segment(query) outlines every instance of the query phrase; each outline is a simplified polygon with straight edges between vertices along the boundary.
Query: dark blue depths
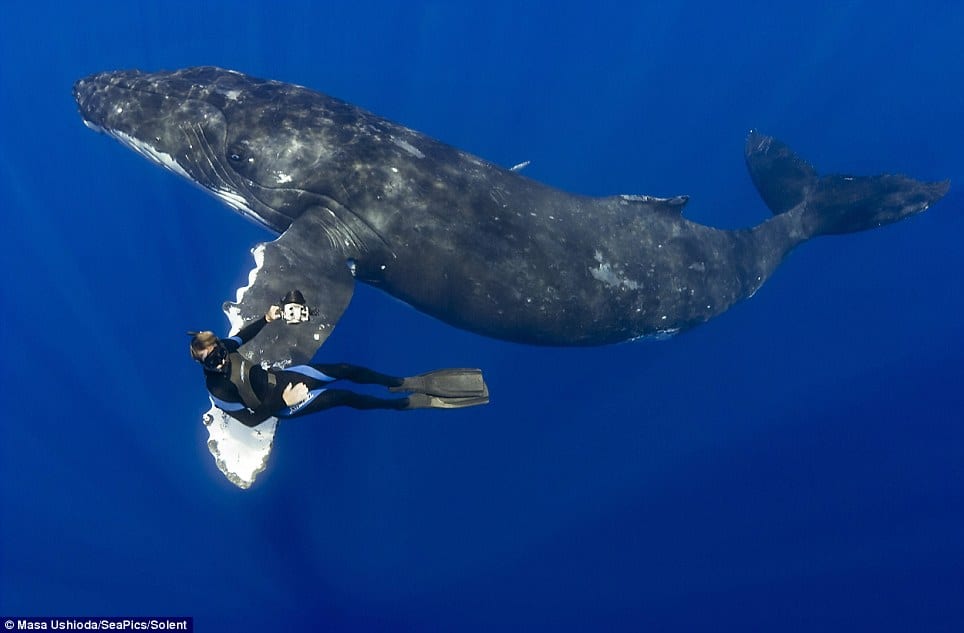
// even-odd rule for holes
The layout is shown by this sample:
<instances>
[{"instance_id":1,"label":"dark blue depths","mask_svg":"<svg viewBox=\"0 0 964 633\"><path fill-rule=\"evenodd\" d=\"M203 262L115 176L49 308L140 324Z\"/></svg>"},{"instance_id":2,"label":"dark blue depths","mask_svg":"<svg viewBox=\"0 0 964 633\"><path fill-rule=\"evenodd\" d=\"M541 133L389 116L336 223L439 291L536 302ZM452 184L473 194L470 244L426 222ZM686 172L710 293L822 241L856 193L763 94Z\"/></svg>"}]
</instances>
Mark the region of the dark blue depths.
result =
<instances>
[{"instance_id":1,"label":"dark blue depths","mask_svg":"<svg viewBox=\"0 0 964 633\"><path fill-rule=\"evenodd\" d=\"M798 8L557 4L550 11L503 3L318 4L168 3L151 8L132 3L10 5L0 26L0 215L3 233L0 507L0 615L194 615L197 630L667 630L961 630L964 626L964 361L962 215L963 8L939 2L893 10L872 2L817 3ZM320 355L403 374L459 364L485 368L493 397L490 406L457 412L332 412L283 427L268 469L252 490L241 492L221 477L205 449L203 384L187 355L185 329L227 327L219 307L248 276L250 246L269 237L214 200L82 125L69 93L75 78L112 67L170 68L212 63L316 87L506 166L531 159L528 175L576 193L690 194L689 218L726 228L754 224L767 214L743 169L742 140L751 126L782 138L824 171L901 172L924 179L952 178L951 195L924 215L878 231L815 241L800 248L756 296L715 321L668 342L569 350L511 345L456 331L363 287Z\"/></svg>"}]
</instances>

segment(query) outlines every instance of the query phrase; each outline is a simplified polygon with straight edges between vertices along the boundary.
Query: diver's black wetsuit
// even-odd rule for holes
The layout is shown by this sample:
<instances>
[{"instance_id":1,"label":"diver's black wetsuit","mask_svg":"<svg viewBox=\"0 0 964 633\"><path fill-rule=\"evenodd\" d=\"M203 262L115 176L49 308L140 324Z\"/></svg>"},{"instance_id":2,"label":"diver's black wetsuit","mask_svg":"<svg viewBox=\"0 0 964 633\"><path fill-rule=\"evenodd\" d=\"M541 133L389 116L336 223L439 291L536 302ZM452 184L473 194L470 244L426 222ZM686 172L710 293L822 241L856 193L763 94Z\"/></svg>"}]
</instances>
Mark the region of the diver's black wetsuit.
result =
<instances>
[{"instance_id":1,"label":"diver's black wetsuit","mask_svg":"<svg viewBox=\"0 0 964 633\"><path fill-rule=\"evenodd\" d=\"M382 399L345 390L328 389L327 385L336 380L345 379L357 383L395 387L402 384L402 379L373 371L363 367L343 363L339 364L310 364L278 369L265 370L260 365L252 364L249 375L250 385L261 404L252 410L245 405L237 386L231 381L230 373L222 373L205 369L207 388L215 405L245 425L253 427L272 417L294 418L338 406L347 406L358 409L405 409L409 403L409 398ZM221 340L229 352L236 352L240 346L254 338L268 322L263 318L247 323L235 336ZM286 405L282 395L286 386L305 382L309 390L308 400L293 406ZM273 375L276 384L272 386L269 375Z\"/></svg>"}]
</instances>

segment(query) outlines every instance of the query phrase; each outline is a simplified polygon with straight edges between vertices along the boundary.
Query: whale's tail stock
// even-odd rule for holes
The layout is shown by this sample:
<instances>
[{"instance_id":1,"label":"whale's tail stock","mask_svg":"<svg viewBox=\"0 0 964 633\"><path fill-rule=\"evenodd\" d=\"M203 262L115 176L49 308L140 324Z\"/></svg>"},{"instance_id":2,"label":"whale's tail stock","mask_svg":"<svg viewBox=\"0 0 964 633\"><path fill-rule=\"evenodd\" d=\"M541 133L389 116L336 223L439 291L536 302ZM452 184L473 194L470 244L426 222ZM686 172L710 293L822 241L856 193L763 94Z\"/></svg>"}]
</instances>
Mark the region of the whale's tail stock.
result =
<instances>
[{"instance_id":1,"label":"whale's tail stock","mask_svg":"<svg viewBox=\"0 0 964 633\"><path fill-rule=\"evenodd\" d=\"M949 189L949 181L923 182L899 175L856 176L836 175L819 176L813 167L779 140L751 130L746 143L745 158L752 180L774 216L799 209L793 213L800 216L801 241L819 235L840 234L861 231L893 223L923 211L943 197Z\"/></svg>"}]
</instances>

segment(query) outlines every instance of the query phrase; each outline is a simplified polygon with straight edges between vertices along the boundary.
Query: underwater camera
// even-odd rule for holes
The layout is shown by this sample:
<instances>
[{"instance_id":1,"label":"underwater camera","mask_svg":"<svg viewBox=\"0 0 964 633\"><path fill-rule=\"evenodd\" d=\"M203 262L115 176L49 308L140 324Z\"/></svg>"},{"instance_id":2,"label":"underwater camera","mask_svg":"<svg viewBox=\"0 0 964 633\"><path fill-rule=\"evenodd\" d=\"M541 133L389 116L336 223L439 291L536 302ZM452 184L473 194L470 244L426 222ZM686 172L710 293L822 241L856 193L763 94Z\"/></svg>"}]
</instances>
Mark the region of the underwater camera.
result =
<instances>
[{"instance_id":1,"label":"underwater camera","mask_svg":"<svg viewBox=\"0 0 964 633\"><path fill-rule=\"evenodd\" d=\"M282 307L282 314L287 324L296 324L308 321L310 312L303 295L299 290L292 290L287 293L281 301Z\"/></svg>"}]
</instances>

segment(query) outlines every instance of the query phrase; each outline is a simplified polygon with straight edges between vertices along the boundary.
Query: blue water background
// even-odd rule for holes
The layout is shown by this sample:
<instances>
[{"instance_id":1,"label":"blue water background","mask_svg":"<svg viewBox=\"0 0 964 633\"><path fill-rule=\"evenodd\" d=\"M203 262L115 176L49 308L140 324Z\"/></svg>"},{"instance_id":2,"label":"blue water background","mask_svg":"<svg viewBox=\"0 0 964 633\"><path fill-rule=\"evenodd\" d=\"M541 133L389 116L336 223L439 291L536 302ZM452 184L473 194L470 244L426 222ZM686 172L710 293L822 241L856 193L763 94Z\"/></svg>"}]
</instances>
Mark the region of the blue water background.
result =
<instances>
[{"instance_id":1,"label":"blue water background","mask_svg":"<svg viewBox=\"0 0 964 633\"><path fill-rule=\"evenodd\" d=\"M363 2L173 2L4 2L0 29L0 215L2 219L0 335L0 615L193 615L198 631L587 631L964 631L964 290L964 195L964 4L951 2L673 3ZM319 356L406 374L442 366L481 366L490 380L491 405L458 412L332 412L283 426L268 469L250 491L237 490L216 471L199 418L207 405L200 373L188 358L186 329L227 329L219 304L246 282L252 246L271 237L208 195L82 125L69 91L73 80L92 72L120 68L170 68L214 64L314 87L506 166L531 159L526 175L583 194L692 195L687 217L724 228L753 225L768 216L742 164L742 142L751 127L780 137L824 172L893 173L953 181L951 195L920 217L872 232L816 240L796 250L757 295L721 317L670 341L581 349L544 349L490 340L446 326L364 286Z\"/></svg>"}]
</instances>

